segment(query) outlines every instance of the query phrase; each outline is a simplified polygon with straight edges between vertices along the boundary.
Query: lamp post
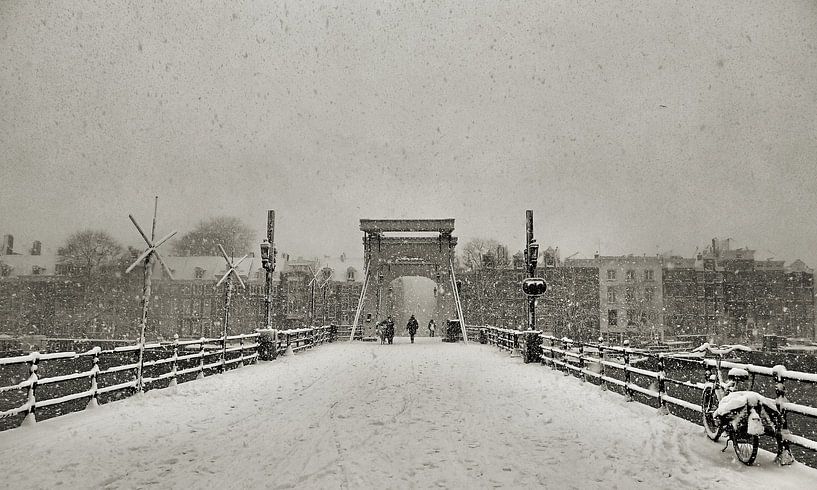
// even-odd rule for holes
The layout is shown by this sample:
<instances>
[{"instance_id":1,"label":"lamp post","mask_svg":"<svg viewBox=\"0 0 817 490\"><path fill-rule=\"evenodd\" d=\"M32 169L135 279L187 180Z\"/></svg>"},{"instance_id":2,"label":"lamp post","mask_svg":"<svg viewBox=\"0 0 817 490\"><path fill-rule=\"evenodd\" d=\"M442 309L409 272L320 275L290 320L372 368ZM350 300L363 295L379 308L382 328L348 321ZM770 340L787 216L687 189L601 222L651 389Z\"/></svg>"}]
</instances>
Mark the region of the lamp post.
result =
<instances>
[{"instance_id":1,"label":"lamp post","mask_svg":"<svg viewBox=\"0 0 817 490\"><path fill-rule=\"evenodd\" d=\"M544 279L534 277L538 260L538 252L539 246L534 239L533 226L533 210L526 210L526 246L524 254L528 278L523 281L522 289L528 300L528 330L536 330L536 324L535 309L536 303L536 298L544 294L547 289L547 285Z\"/></svg>"},{"instance_id":2,"label":"lamp post","mask_svg":"<svg viewBox=\"0 0 817 490\"><path fill-rule=\"evenodd\" d=\"M271 308L272 280L275 267L275 258L277 254L275 247L266 239L260 244L262 267L265 271L265 308L264 327L268 330L271 326Z\"/></svg>"}]
</instances>

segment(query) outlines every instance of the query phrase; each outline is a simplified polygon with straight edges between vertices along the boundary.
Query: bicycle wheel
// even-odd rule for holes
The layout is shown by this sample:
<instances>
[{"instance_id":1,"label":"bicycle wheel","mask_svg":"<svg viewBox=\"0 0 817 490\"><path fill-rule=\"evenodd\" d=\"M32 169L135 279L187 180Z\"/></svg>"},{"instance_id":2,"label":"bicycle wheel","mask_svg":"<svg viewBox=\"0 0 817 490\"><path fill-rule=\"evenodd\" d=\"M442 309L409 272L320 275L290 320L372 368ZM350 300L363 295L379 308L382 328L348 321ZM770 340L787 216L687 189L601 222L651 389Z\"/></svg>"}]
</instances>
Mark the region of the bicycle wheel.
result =
<instances>
[{"instance_id":1,"label":"bicycle wheel","mask_svg":"<svg viewBox=\"0 0 817 490\"><path fill-rule=\"evenodd\" d=\"M742 434L739 436L733 434L732 439L733 445L737 458L744 464L748 466L753 464L756 458L758 449L759 439L757 435Z\"/></svg>"},{"instance_id":2,"label":"bicycle wheel","mask_svg":"<svg viewBox=\"0 0 817 490\"><path fill-rule=\"evenodd\" d=\"M702 424L705 430L707 437L713 441L718 441L722 433L722 430L715 420L714 413L718 406L718 402L717 397L713 389L709 388L703 392L702 399Z\"/></svg>"}]
</instances>

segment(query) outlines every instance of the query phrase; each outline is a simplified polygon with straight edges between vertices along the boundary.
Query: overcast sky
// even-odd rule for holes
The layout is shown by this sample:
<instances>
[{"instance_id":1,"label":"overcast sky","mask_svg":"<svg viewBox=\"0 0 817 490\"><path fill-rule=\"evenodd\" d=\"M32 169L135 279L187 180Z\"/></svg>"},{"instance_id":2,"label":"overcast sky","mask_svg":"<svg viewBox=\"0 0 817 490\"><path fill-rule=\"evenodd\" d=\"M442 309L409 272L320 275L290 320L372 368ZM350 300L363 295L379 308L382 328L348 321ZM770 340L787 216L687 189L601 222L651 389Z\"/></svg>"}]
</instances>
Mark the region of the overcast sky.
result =
<instances>
[{"instance_id":1,"label":"overcast sky","mask_svg":"<svg viewBox=\"0 0 817 490\"><path fill-rule=\"evenodd\" d=\"M142 245L126 215L149 223L154 195L160 196L158 233L189 230L198 220L216 215L238 215L263 234L267 209L277 209L279 247L300 255L362 253L359 218L454 217L461 243L471 237L497 238L515 250L523 247L525 209L534 209L538 241L560 246L563 255L675 252L689 256L716 235L758 250L758 258L802 259L817 267L817 3L811 1L700 2L624 1L607 2L545 1L265 2L206 2L194 9L185 2L0 1L0 232L15 234L17 251L27 249L35 238L55 247L71 232L86 227L106 229L125 244Z\"/></svg>"}]
</instances>

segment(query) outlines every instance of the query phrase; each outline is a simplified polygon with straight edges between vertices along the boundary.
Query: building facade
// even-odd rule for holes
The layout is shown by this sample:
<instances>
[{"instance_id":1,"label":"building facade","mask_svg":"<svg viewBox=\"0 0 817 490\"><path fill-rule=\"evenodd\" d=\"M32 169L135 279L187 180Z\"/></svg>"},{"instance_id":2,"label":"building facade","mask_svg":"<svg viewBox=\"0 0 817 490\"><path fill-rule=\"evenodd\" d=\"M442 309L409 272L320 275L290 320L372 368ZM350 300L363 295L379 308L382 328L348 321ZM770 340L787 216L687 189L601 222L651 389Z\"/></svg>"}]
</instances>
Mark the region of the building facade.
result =
<instances>
[{"instance_id":1,"label":"building facade","mask_svg":"<svg viewBox=\"0 0 817 490\"><path fill-rule=\"evenodd\" d=\"M644 256L603 256L597 255L590 259L570 259L565 261L564 267L569 268L580 267L595 270L597 274L600 336L606 340L614 342L637 338L643 341L663 339L664 335L664 320L662 284L663 274L660 257Z\"/></svg>"},{"instance_id":2,"label":"building facade","mask_svg":"<svg viewBox=\"0 0 817 490\"><path fill-rule=\"evenodd\" d=\"M537 268L537 276L545 279L548 284L548 292L537 300L536 314L538 328L558 336L584 340L595 340L599 333L599 301L597 274L597 269L583 267L559 268L554 266ZM527 329L528 298L522 293L521 284L527 273L521 269L499 269L485 268L480 270L461 273L457 276L461 284L460 293L465 319L468 324L497 326L515 329Z\"/></svg>"},{"instance_id":3,"label":"building facade","mask_svg":"<svg viewBox=\"0 0 817 490\"><path fill-rule=\"evenodd\" d=\"M61 267L58 255L0 255L0 265L6 272L0 279L0 334L13 336L42 334L51 337L114 339L135 339L139 333L143 273L137 268L129 274L122 273L133 257L123 257L110 268L91 275ZM225 318L225 283L215 286L227 270L223 257L182 257L164 256L164 260L173 275L172 280L155 264L148 316L147 337L153 339L170 339L176 334L183 338L213 337L223 334ZM285 253L275 272L271 292L271 323L274 328L294 328L317 323L351 323L354 319L362 283L360 259L324 257L310 261L299 259L290 261ZM246 288L234 281L227 334L246 333L265 325L265 272L252 256L239 266L238 272ZM314 282L314 271L321 273Z\"/></svg>"}]
</instances>

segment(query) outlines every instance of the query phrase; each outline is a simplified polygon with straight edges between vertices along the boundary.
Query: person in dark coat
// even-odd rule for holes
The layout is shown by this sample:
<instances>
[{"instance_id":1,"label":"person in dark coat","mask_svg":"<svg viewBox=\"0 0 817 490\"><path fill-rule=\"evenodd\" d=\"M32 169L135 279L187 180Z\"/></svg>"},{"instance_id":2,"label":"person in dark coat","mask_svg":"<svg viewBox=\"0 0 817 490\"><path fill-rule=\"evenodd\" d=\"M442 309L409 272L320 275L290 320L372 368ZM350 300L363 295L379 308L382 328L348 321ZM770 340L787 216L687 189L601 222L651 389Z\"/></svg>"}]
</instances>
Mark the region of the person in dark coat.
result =
<instances>
[{"instance_id":1,"label":"person in dark coat","mask_svg":"<svg viewBox=\"0 0 817 490\"><path fill-rule=\"evenodd\" d=\"M393 344L393 340L395 332L394 322L391 316L386 319L385 328L385 333L389 344Z\"/></svg>"},{"instance_id":2,"label":"person in dark coat","mask_svg":"<svg viewBox=\"0 0 817 490\"><path fill-rule=\"evenodd\" d=\"M414 343L414 338L419 326L418 322L413 314L411 316L407 324L407 329L409 333L411 339L411 343Z\"/></svg>"},{"instance_id":3,"label":"person in dark coat","mask_svg":"<svg viewBox=\"0 0 817 490\"><path fill-rule=\"evenodd\" d=\"M436 324L433 318L429 321L428 325L429 337L435 337L436 328Z\"/></svg>"},{"instance_id":4,"label":"person in dark coat","mask_svg":"<svg viewBox=\"0 0 817 490\"><path fill-rule=\"evenodd\" d=\"M386 321L384 320L379 322L376 325L376 332L381 341L381 345L385 344L387 339L385 328Z\"/></svg>"}]
</instances>

